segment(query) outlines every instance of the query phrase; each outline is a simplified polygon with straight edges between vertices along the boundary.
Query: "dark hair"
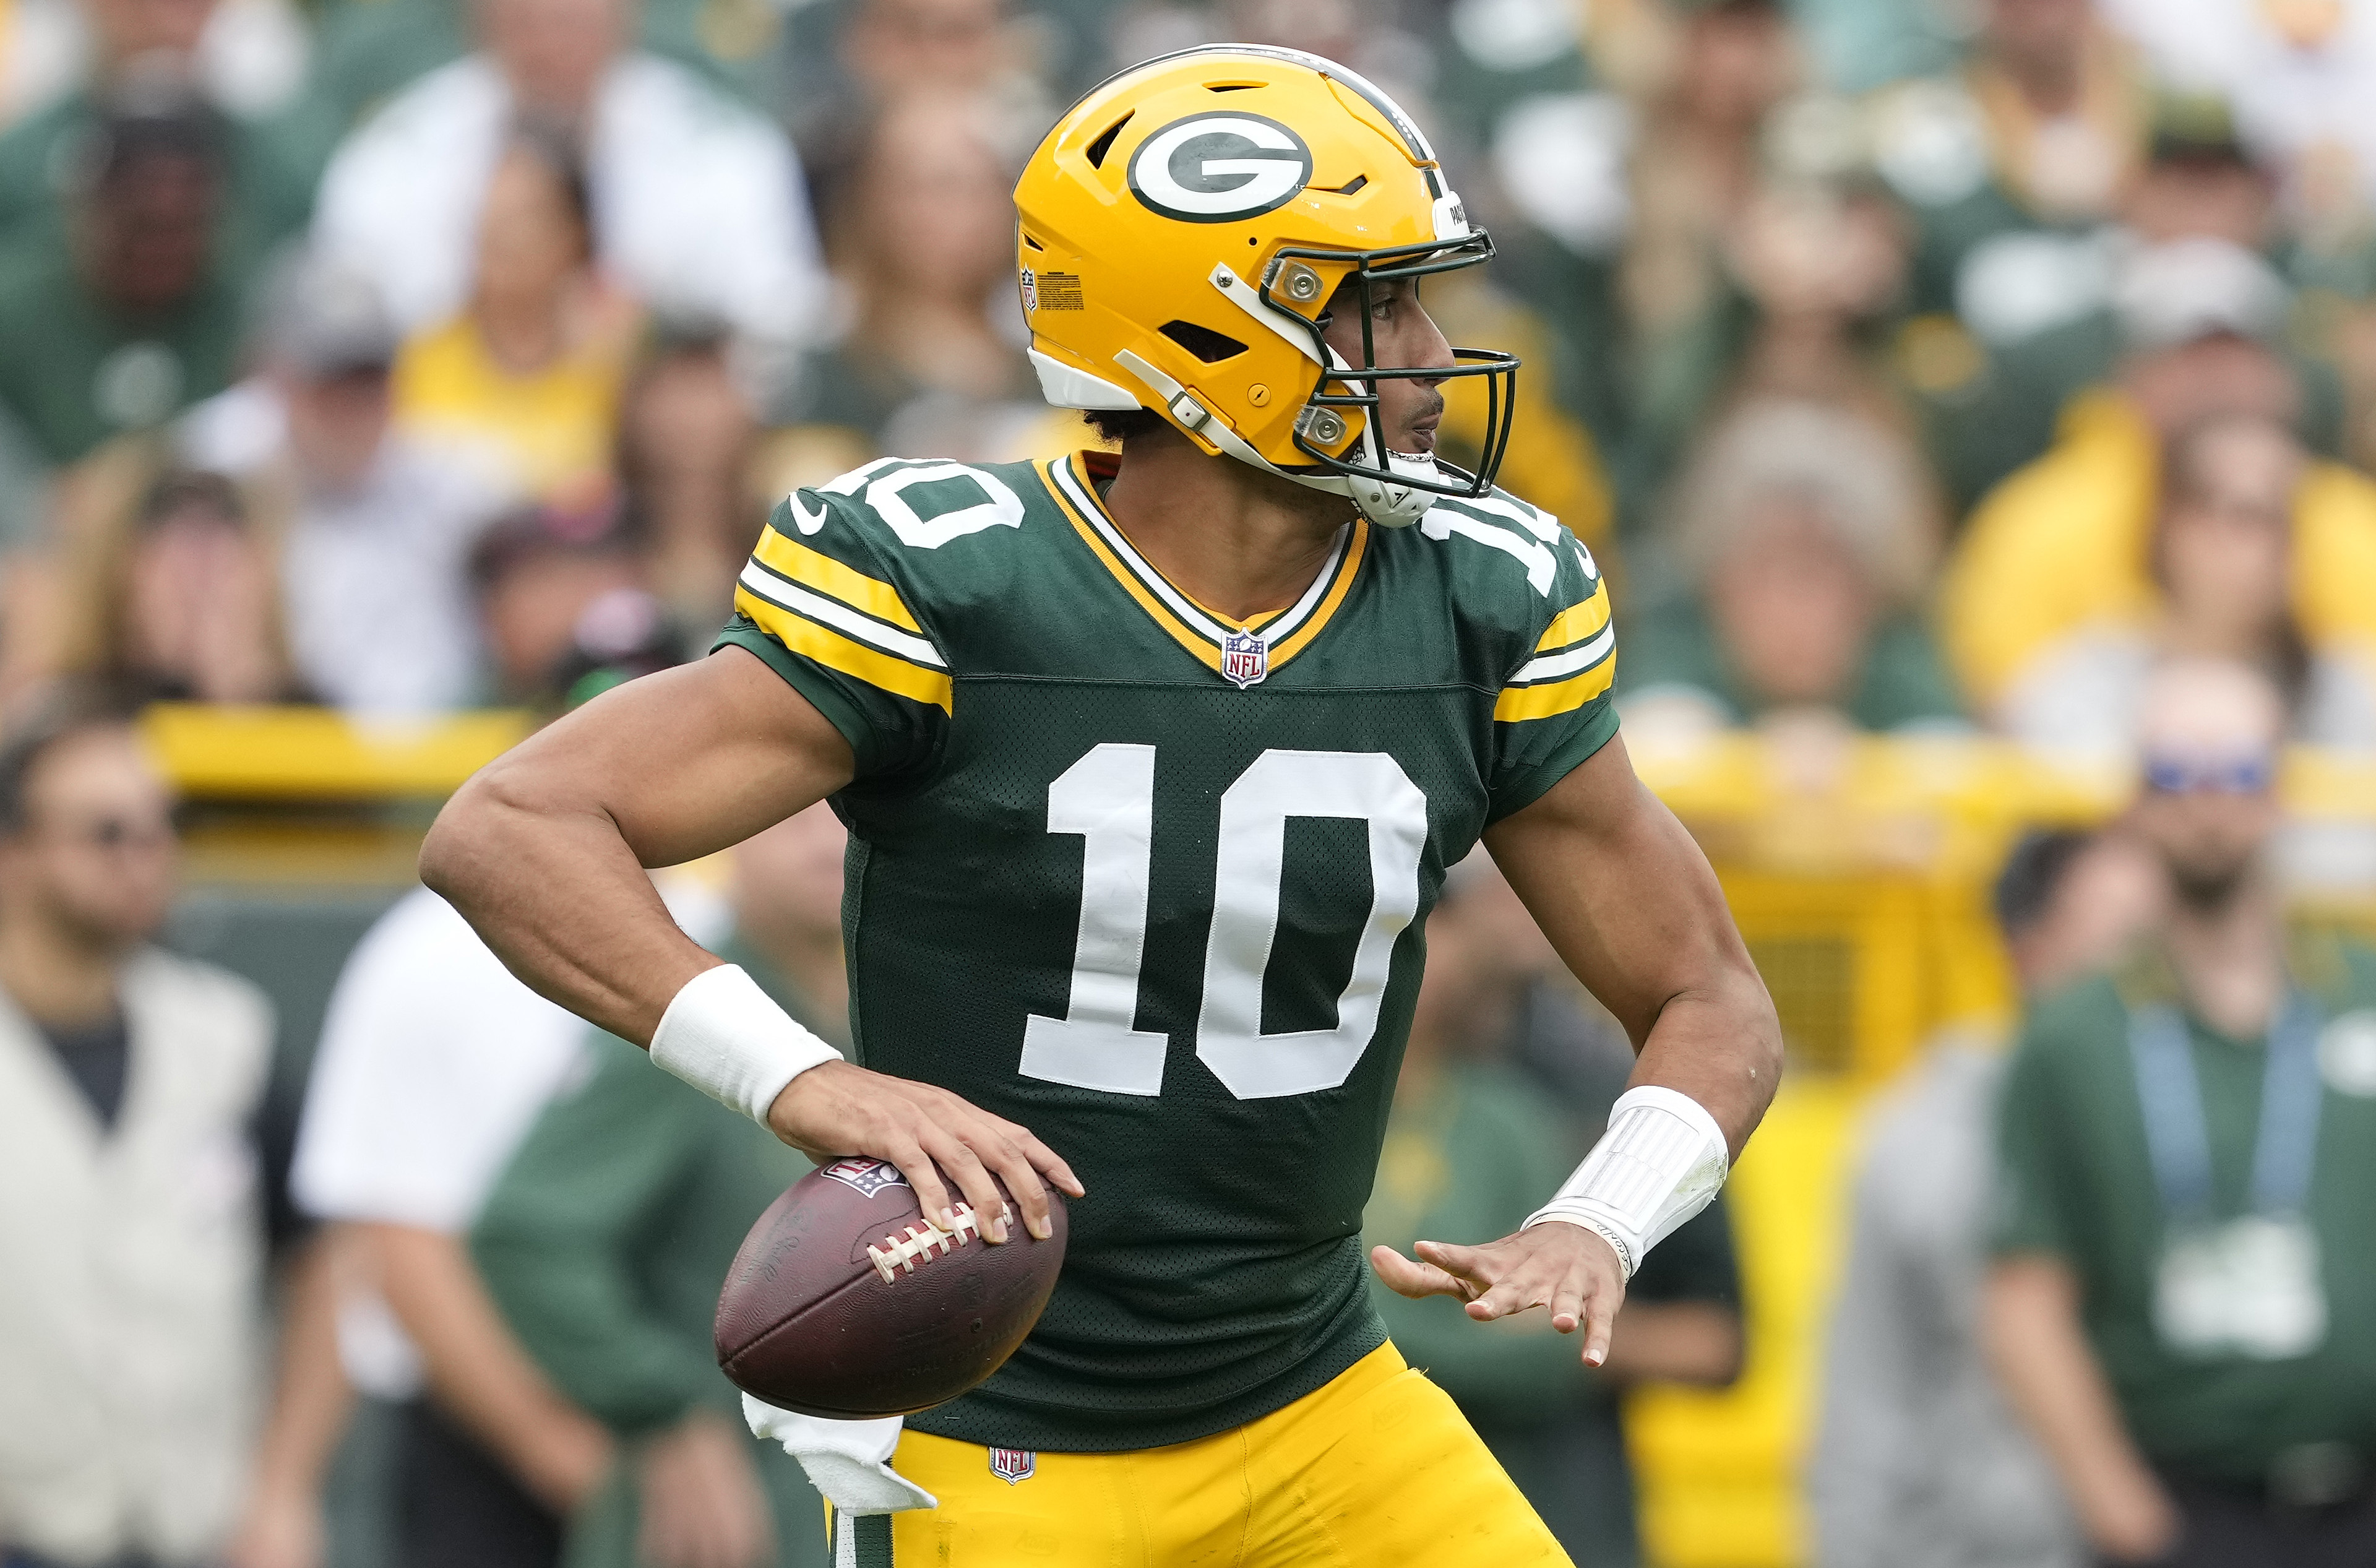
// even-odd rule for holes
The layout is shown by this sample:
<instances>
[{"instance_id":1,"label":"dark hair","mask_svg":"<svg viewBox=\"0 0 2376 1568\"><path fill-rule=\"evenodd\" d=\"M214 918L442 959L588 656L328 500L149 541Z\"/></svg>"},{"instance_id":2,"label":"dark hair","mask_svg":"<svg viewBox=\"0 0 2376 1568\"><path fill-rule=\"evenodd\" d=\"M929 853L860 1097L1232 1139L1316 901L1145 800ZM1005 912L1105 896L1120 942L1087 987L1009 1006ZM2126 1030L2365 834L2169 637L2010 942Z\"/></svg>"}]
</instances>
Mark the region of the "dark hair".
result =
<instances>
[{"instance_id":1,"label":"dark hair","mask_svg":"<svg viewBox=\"0 0 2376 1568\"><path fill-rule=\"evenodd\" d=\"M506 137L505 152L524 151L539 163L554 182L583 234L589 255L594 244L592 199L582 154L566 127L544 115L521 114L513 122Z\"/></svg>"},{"instance_id":2,"label":"dark hair","mask_svg":"<svg viewBox=\"0 0 2376 1568\"><path fill-rule=\"evenodd\" d=\"M1127 442L1131 437L1150 434L1162 426L1165 422L1160 414L1142 407L1126 410L1084 410L1083 418L1104 440L1119 444Z\"/></svg>"},{"instance_id":3,"label":"dark hair","mask_svg":"<svg viewBox=\"0 0 2376 1568\"><path fill-rule=\"evenodd\" d=\"M133 723L136 708L118 687L89 680L68 680L53 686L17 719L0 737L0 837L16 837L27 826L27 785L32 772L51 751L70 739L94 731L122 729Z\"/></svg>"},{"instance_id":4,"label":"dark hair","mask_svg":"<svg viewBox=\"0 0 2376 1568\"><path fill-rule=\"evenodd\" d=\"M557 556L612 556L631 553L642 544L640 517L616 498L606 498L590 505L568 507L544 503L524 503L499 515L480 533L466 562L466 576L474 592L483 600L512 570L531 560Z\"/></svg>"},{"instance_id":5,"label":"dark hair","mask_svg":"<svg viewBox=\"0 0 2376 1568\"><path fill-rule=\"evenodd\" d=\"M213 513L236 527L244 527L247 519L245 504L237 487L220 473L193 469L170 469L152 485L143 498L135 517L136 531L145 533L186 509L200 508Z\"/></svg>"},{"instance_id":6,"label":"dark hair","mask_svg":"<svg viewBox=\"0 0 2376 1568\"><path fill-rule=\"evenodd\" d=\"M96 123L73 149L70 182L82 192L101 191L159 161L185 161L196 164L211 176L221 176L226 154L226 132L220 114L192 89L177 84L145 78L117 92L102 104Z\"/></svg>"},{"instance_id":7,"label":"dark hair","mask_svg":"<svg viewBox=\"0 0 2376 1568\"><path fill-rule=\"evenodd\" d=\"M2094 835L2079 829L2033 829L2024 834L2009 854L1993 885L1991 902L1999 928L2007 939L2017 937L2044 919L2059 894L2069 871L2094 841Z\"/></svg>"}]
</instances>

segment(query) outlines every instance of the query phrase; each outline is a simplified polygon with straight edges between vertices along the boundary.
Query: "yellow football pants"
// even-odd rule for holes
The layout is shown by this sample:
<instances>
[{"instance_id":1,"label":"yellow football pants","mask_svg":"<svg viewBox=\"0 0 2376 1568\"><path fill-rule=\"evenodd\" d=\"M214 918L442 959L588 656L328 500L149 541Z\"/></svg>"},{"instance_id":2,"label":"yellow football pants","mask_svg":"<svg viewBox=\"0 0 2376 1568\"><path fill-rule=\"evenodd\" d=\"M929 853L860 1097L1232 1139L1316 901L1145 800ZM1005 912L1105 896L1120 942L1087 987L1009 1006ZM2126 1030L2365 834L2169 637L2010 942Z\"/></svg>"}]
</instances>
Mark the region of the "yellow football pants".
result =
<instances>
[{"instance_id":1,"label":"yellow football pants","mask_svg":"<svg viewBox=\"0 0 2376 1568\"><path fill-rule=\"evenodd\" d=\"M837 1523L836 1568L1390 1568L1394 1565L1568 1565L1570 1561L1449 1398L1386 1344L1312 1394L1247 1425L1198 1440L1152 1450L1087 1454L1004 1451L911 1431L902 1434L893 1467L936 1496L938 1508Z\"/></svg>"}]
</instances>

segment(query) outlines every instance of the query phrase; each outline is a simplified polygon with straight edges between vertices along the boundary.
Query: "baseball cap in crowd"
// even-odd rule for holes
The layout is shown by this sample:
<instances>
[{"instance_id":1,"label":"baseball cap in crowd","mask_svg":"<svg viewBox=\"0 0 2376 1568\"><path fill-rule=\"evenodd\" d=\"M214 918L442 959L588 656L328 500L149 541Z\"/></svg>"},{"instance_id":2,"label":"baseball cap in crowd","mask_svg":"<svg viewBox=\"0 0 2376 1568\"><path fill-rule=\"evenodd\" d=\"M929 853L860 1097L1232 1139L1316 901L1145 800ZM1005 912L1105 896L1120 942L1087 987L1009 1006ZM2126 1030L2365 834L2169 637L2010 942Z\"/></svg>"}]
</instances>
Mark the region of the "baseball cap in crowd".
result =
<instances>
[{"instance_id":1,"label":"baseball cap in crowd","mask_svg":"<svg viewBox=\"0 0 2376 1568\"><path fill-rule=\"evenodd\" d=\"M2128 348L2146 350L2174 347L2213 336L2232 335L2274 344L2281 337L2291 301L2284 281L2263 257L2228 240L2198 236L2139 246L2121 261L2111 291L2111 303Z\"/></svg>"},{"instance_id":2,"label":"baseball cap in crowd","mask_svg":"<svg viewBox=\"0 0 2376 1568\"><path fill-rule=\"evenodd\" d=\"M325 380L353 374L386 371L394 362L401 337L375 285L361 273L315 254L299 251L281 260L266 291L259 335L266 358L311 379Z\"/></svg>"}]
</instances>

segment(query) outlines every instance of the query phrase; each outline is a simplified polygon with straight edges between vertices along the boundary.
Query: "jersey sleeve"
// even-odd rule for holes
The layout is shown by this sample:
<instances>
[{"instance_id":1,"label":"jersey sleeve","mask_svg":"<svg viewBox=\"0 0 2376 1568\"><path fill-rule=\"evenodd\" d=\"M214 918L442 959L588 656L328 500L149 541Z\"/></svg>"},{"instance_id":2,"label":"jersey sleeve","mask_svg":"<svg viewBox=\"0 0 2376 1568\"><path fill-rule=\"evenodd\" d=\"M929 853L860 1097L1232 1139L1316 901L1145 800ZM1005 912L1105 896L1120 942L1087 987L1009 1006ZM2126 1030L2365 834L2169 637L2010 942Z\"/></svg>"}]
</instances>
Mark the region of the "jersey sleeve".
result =
<instances>
[{"instance_id":1,"label":"jersey sleeve","mask_svg":"<svg viewBox=\"0 0 2376 1568\"><path fill-rule=\"evenodd\" d=\"M1615 733L1618 722L1611 694L1615 665L1615 639L1606 580L1586 547L1562 529L1558 540L1549 619L1522 662L1505 678L1493 709L1496 746L1491 790L1490 820L1498 820L1531 803L1594 754Z\"/></svg>"},{"instance_id":2,"label":"jersey sleeve","mask_svg":"<svg viewBox=\"0 0 2376 1568\"><path fill-rule=\"evenodd\" d=\"M738 646L758 656L831 721L851 746L861 780L920 763L935 751L952 707L952 683L945 659L917 612L912 594L897 584L870 536L883 526L862 504L831 491L798 491L778 505L737 583L733 615L715 647Z\"/></svg>"}]
</instances>

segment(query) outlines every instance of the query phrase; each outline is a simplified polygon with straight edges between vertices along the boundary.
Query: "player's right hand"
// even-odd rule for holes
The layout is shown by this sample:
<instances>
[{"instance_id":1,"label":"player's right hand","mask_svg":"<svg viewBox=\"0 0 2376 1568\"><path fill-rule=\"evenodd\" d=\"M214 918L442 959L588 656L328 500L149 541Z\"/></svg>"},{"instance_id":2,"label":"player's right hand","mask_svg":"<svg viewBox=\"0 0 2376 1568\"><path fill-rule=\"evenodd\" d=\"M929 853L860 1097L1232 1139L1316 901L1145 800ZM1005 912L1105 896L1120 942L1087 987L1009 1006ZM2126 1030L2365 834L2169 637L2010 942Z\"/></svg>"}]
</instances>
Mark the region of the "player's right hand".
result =
<instances>
[{"instance_id":1,"label":"player's right hand","mask_svg":"<svg viewBox=\"0 0 2376 1568\"><path fill-rule=\"evenodd\" d=\"M1075 1198L1086 1192L1067 1164L1026 1128L980 1110L957 1095L932 1085L875 1073L845 1062L827 1062L795 1076L769 1107L768 1125L783 1142L822 1161L843 1156L866 1156L892 1162L916 1191L921 1211L949 1230L957 1223L943 1172L954 1180L992 1243L1007 1240L1004 1206L992 1175L1004 1182L1031 1236L1044 1241L1051 1232L1044 1179Z\"/></svg>"}]
</instances>

